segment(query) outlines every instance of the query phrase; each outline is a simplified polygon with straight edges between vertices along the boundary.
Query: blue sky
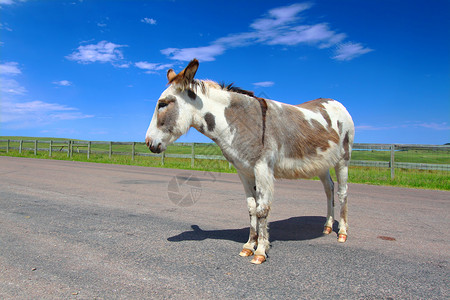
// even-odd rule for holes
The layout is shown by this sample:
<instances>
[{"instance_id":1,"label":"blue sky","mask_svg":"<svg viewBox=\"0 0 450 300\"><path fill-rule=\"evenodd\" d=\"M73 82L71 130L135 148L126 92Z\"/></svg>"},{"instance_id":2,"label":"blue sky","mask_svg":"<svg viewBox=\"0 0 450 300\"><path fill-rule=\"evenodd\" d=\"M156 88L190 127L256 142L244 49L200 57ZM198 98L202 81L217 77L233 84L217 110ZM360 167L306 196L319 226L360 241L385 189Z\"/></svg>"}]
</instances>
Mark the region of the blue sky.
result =
<instances>
[{"instance_id":1,"label":"blue sky","mask_svg":"<svg viewBox=\"0 0 450 300\"><path fill-rule=\"evenodd\" d=\"M296 104L321 97L331 98L341 101L352 115L356 128L355 142L437 144L450 143L450 2L446 0L425 1L367 0L293 2L289 1L64 1L0 0L0 68L1 96L0 135L60 137L91 140L142 141L151 118L157 99L166 86L166 70L172 68L179 72L194 56L200 60L197 78L234 83L261 96L287 103ZM207 138L193 129L179 141L209 142Z\"/></svg>"}]
</instances>

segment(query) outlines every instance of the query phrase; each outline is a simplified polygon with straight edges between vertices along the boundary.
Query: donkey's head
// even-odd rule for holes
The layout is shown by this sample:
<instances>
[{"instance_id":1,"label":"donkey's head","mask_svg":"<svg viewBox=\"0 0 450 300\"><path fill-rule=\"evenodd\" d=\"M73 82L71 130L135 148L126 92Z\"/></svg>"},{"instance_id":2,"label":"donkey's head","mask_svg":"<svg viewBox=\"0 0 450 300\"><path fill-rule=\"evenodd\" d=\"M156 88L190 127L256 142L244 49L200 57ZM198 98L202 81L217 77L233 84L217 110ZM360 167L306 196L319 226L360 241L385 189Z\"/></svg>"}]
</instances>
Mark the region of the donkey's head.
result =
<instances>
[{"instance_id":1,"label":"donkey's head","mask_svg":"<svg viewBox=\"0 0 450 300\"><path fill-rule=\"evenodd\" d=\"M199 63L197 59L193 59L184 70L177 74L171 68L167 73L167 77L169 86L161 95L158 101L150 124L146 134L146 143L150 150L155 153L159 153L165 151L168 145L176 140L188 131L192 124L193 112L195 105L196 94L190 88L193 84L195 74L198 68Z\"/></svg>"}]
</instances>

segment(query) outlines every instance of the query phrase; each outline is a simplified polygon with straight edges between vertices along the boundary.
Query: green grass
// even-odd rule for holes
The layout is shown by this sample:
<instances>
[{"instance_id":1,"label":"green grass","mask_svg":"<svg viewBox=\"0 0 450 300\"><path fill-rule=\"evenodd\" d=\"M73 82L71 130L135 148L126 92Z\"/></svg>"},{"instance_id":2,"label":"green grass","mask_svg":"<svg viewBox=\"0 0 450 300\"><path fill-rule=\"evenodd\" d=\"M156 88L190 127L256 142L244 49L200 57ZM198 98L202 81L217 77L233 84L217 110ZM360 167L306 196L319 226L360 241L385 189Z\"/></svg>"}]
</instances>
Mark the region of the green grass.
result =
<instances>
[{"instance_id":1,"label":"green grass","mask_svg":"<svg viewBox=\"0 0 450 300\"><path fill-rule=\"evenodd\" d=\"M23 148L34 148L34 140L38 140L38 148L49 148L49 143L39 143L39 141L46 141L53 140L54 145L64 145L69 139L57 138L46 138L24 137L12 137L0 136L0 140L21 140L32 141L30 142L23 142ZM220 148L215 144L197 144L195 147L195 153L203 155L222 155ZM191 154L191 146L170 145L165 152L168 154ZM109 152L109 144L92 144L91 149L92 153L99 152ZM113 145L113 152L124 152L131 153L132 149L132 145ZM149 153L149 151L145 144L136 144L135 153ZM74 151L81 150L87 150L86 146L74 145ZM19 142L10 142L10 147L19 148ZM7 142L0 142L0 147L6 147ZM60 150L62 148L54 147L54 153ZM73 141L81 141L79 140L72 140Z\"/></svg>"},{"instance_id":2,"label":"green grass","mask_svg":"<svg viewBox=\"0 0 450 300\"><path fill-rule=\"evenodd\" d=\"M50 158L48 152L38 151L36 157L33 152L35 151L25 150L20 154L18 150L12 150L8 153L4 150L0 148L0 156L25 157L30 158L64 160L88 162L113 164L130 165L179 169L197 170L204 171L222 172L231 173L236 173L234 167L229 168L229 162L222 160L211 160L195 159L194 164L194 168L191 168L191 159L179 158L165 158L164 166L161 165L161 158L159 157L135 156L134 162L131 158L131 155L113 155L110 159L108 154L91 154L88 161L86 153L73 153L72 158L69 158L65 152L59 152L53 151L52 156Z\"/></svg>"},{"instance_id":3,"label":"green grass","mask_svg":"<svg viewBox=\"0 0 450 300\"><path fill-rule=\"evenodd\" d=\"M398 162L420 163L437 164L450 164L450 151L441 150L437 151L429 150L403 150L401 151L395 151L395 161ZM380 161L390 162L390 151L364 150L354 150L352 153L352 160Z\"/></svg>"},{"instance_id":4,"label":"green grass","mask_svg":"<svg viewBox=\"0 0 450 300\"><path fill-rule=\"evenodd\" d=\"M7 154L5 149L0 149L0 156L29 157L33 158L66 160L141 166L218 172L237 173L233 166L230 169L228 161L195 159L194 168L191 168L191 159L175 158L165 158L165 164L161 167L161 157L135 156L135 160L131 160L131 155L112 155L110 160L108 153L110 145L92 145L92 153L88 161L86 153L78 153L75 146L72 158L68 158L66 152L59 152L57 148L53 148L52 158L47 151L39 151L35 157L33 150L24 150L21 155L18 150L11 150ZM450 190L449 171L436 171L405 169L395 169L395 178L391 181L389 168L362 167L350 167L349 176L349 182L377 185L383 185L431 189ZM410 150L408 151L396 151L395 160L399 162L427 163L450 164L450 154L446 151ZM390 151L353 151L352 160L389 161L390 157ZM195 153L200 155L222 155L220 148L214 144L197 144L195 148ZM191 154L191 146L170 145L165 154ZM132 145L113 145L113 152L126 152L131 153ZM4 137L0 137L1 139L48 140L51 138ZM136 144L136 153L150 153L145 145ZM34 148L34 142L22 144L24 148ZM62 144L66 139L52 139L55 144ZM38 143L39 148L48 148L49 144ZM10 143L10 147L19 147L19 143ZM0 142L0 147L6 147L6 142ZM86 150L86 147L80 147L81 150ZM332 170L332 175L335 179L334 170Z\"/></svg>"},{"instance_id":5,"label":"green grass","mask_svg":"<svg viewBox=\"0 0 450 300\"><path fill-rule=\"evenodd\" d=\"M450 190L450 175L448 171L423 170L407 169L403 169L395 168L395 178L391 179L390 168L362 167L355 167L350 167L349 174L349 182L375 185L396 186L403 187L442 190ZM331 171L333 179L336 181L334 170Z\"/></svg>"}]
</instances>

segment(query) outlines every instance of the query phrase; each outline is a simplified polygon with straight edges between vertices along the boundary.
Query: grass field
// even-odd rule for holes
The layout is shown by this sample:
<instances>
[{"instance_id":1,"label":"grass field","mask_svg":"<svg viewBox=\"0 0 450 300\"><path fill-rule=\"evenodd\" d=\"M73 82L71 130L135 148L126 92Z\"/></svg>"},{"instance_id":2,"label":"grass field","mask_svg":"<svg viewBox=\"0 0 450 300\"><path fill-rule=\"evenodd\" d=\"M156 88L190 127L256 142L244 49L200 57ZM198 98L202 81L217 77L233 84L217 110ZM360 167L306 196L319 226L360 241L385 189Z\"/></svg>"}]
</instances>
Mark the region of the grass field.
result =
<instances>
[{"instance_id":1,"label":"grass field","mask_svg":"<svg viewBox=\"0 0 450 300\"><path fill-rule=\"evenodd\" d=\"M191 168L191 158L166 158L163 166L161 166L161 157L135 156L135 160L131 160L131 155L118 155L114 154L109 159L109 145L92 145L90 158L88 161L86 153L77 153L77 147L74 147L73 157L69 158L66 152L58 151L65 148L53 147L52 158L47 151L38 151L36 157L33 150L24 150L20 155L18 150L11 150L7 154L5 149L0 149L0 155L5 156L28 157L46 159L52 159L95 162L155 167L182 169L189 169L205 171L235 173L234 167L230 167L228 162L223 160L211 160L195 159L194 168ZM395 169L395 178L391 180L389 168L362 167L350 167L349 182L377 185L385 185L431 189L450 190L450 173L446 171L436 171L405 169ZM412 150L408 151L396 151L395 160L399 162L450 164L450 155L448 151ZM379 161L390 161L390 151L365 150L352 152L352 159L356 160ZM220 148L214 144L197 144L195 148L196 155L222 155ZM191 154L192 148L188 146L170 145L165 154ZM113 145L113 152L131 153L132 145ZM0 137L1 139L48 140L51 138L5 137ZM150 153L144 144L137 144L135 149L136 153ZM62 145L66 139L52 139L55 145ZM34 148L34 142L23 143L23 148ZM38 148L48 149L49 144L38 143ZM19 143L10 143L10 147L19 147ZM0 147L6 147L6 142L0 142ZM79 147L78 149L86 151L86 147ZM332 169L332 177L336 178Z\"/></svg>"},{"instance_id":2,"label":"grass field","mask_svg":"<svg viewBox=\"0 0 450 300\"><path fill-rule=\"evenodd\" d=\"M450 164L450 155L449 151L439 151L439 152L431 150L411 150L405 151L395 151L395 161L398 162L423 163L434 164ZM352 159L355 160L378 161L390 161L390 151L364 150L354 150L352 153Z\"/></svg>"}]
</instances>

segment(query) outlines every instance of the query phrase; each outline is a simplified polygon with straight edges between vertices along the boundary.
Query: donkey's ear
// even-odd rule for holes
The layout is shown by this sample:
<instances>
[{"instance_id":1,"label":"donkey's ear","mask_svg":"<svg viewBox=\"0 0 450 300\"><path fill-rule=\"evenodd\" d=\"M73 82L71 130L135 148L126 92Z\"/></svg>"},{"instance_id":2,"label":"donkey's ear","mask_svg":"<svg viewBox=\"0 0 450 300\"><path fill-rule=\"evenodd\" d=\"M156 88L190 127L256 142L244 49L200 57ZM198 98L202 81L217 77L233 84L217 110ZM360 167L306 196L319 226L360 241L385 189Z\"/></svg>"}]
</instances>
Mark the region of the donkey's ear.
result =
<instances>
[{"instance_id":1,"label":"donkey's ear","mask_svg":"<svg viewBox=\"0 0 450 300\"><path fill-rule=\"evenodd\" d=\"M192 82L197 71L199 65L199 61L198 60L194 58L194 59L190 61L187 67L185 68L183 76L187 82Z\"/></svg>"},{"instance_id":2,"label":"donkey's ear","mask_svg":"<svg viewBox=\"0 0 450 300\"><path fill-rule=\"evenodd\" d=\"M167 73L167 78L169 83L171 83L175 78L177 74L175 73L173 69L169 69Z\"/></svg>"}]
</instances>

